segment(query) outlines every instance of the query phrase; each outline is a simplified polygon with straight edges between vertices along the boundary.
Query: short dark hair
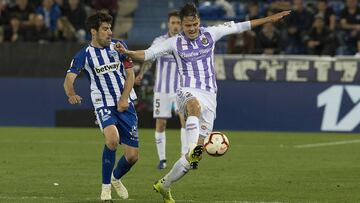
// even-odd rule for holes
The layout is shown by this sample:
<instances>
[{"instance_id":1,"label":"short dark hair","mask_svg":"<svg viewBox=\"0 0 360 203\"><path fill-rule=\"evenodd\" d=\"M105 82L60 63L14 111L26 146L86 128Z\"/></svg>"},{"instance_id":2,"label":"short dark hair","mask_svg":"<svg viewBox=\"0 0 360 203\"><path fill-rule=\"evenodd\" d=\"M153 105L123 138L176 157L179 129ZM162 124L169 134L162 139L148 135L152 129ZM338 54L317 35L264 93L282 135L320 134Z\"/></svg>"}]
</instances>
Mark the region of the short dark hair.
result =
<instances>
[{"instance_id":1,"label":"short dark hair","mask_svg":"<svg viewBox=\"0 0 360 203\"><path fill-rule=\"evenodd\" d=\"M180 19L183 20L185 16L186 17L190 16L195 17L199 17L199 14L197 9L194 3L187 3L180 11Z\"/></svg>"},{"instance_id":2,"label":"short dark hair","mask_svg":"<svg viewBox=\"0 0 360 203\"><path fill-rule=\"evenodd\" d=\"M180 17L179 14L180 16L179 11L175 10L168 13L168 21L169 21L171 17Z\"/></svg>"},{"instance_id":3,"label":"short dark hair","mask_svg":"<svg viewBox=\"0 0 360 203\"><path fill-rule=\"evenodd\" d=\"M112 16L104 12L98 12L88 17L86 21L86 27L89 32L92 30L90 29L94 29L98 31L101 24L104 22L111 24L112 24L113 18Z\"/></svg>"}]
</instances>

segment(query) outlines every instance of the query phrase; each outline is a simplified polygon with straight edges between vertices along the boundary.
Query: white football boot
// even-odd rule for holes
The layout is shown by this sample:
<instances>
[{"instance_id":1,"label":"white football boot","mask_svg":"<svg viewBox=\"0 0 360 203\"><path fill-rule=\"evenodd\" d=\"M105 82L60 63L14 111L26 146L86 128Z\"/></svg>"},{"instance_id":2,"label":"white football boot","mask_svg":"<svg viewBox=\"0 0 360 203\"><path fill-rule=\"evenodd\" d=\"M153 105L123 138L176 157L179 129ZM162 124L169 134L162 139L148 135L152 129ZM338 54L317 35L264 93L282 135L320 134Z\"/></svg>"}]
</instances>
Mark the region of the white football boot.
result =
<instances>
[{"instance_id":1,"label":"white football boot","mask_svg":"<svg viewBox=\"0 0 360 203\"><path fill-rule=\"evenodd\" d=\"M111 201L112 197L111 196L111 184L102 184L102 190L100 199L103 201Z\"/></svg>"},{"instance_id":2,"label":"white football boot","mask_svg":"<svg viewBox=\"0 0 360 203\"><path fill-rule=\"evenodd\" d=\"M111 182L111 183L117 193L120 198L124 199L128 199L128 192L127 190L120 180L121 179L116 179L113 175L112 173Z\"/></svg>"}]
</instances>

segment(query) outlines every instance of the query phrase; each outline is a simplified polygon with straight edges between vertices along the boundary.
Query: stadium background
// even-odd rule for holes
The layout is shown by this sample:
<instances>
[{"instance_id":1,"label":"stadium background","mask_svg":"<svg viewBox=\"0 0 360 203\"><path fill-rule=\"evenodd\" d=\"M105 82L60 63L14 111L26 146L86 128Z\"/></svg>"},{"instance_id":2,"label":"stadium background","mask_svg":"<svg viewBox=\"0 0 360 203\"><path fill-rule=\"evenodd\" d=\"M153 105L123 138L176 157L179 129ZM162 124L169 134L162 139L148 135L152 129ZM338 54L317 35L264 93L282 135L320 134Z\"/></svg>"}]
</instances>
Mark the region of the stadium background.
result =
<instances>
[{"instance_id":1,"label":"stadium background","mask_svg":"<svg viewBox=\"0 0 360 203\"><path fill-rule=\"evenodd\" d=\"M326 131L358 131L359 119L353 116L357 110L358 96L356 83L360 80L358 70L356 38L352 38L347 30L342 29L341 20L347 17L344 13L348 7L345 2L339 1L285 1L197 1L203 25L211 25L230 20L241 21L261 17L285 8L293 10L292 16L275 25L269 25L242 34L225 37L218 42L216 48L217 57L216 69L219 86L218 103L218 118L215 124L215 129L245 130ZM146 0L132 1L128 0L114 1L47 1L31 1L23 12L15 1L2 1L1 12L2 43L0 45L1 74L0 83L2 95L11 95L12 99L1 99L0 125L17 126L95 126L86 80L82 77L77 84L79 94L85 97L83 105L73 106L66 103L66 99L61 86L64 74L72 57L88 38L85 34L83 22L87 15L100 9L109 10L114 17L114 37L124 39L131 49L147 48L155 37L166 32L166 16L168 11L178 8L186 1L154 1ZM137 104L141 127L153 127L152 110L152 96L153 72L149 72L146 76L143 85L136 88L140 99ZM333 87L337 84L340 89L327 100L320 104L320 94ZM41 17L42 7L47 2L52 2L50 16L48 20ZM321 20L324 25L321 32L314 32ZM178 127L176 119L169 122L169 128ZM37 24L41 25L42 34L35 34ZM317 47L309 46L312 41L321 42ZM360 14L356 13L355 17L360 25ZM292 33L289 28L295 28L298 32ZM331 105L334 99L339 103ZM25 100L27 105L21 105Z\"/></svg>"},{"instance_id":2,"label":"stadium background","mask_svg":"<svg viewBox=\"0 0 360 203\"><path fill-rule=\"evenodd\" d=\"M223 131L230 139L231 147L227 155L219 159L205 158L198 173L190 173L184 181L174 186L174 195L178 202L249 202L360 202L359 150L360 96L357 28L346 32L342 27L341 19L348 17L342 13L347 10L346 3L358 2L354 0L331 0L325 1L307 0L219 1L197 1L203 25L212 25L231 20L240 21L260 17L278 10L293 9L292 18L248 32L223 38L216 45L216 72L219 86L217 118L214 129ZM15 0L0 0L0 127L0 202L98 202L100 175L100 157L103 140L96 125L89 94L88 80L82 76L76 82L76 90L84 99L82 105L70 106L62 87L65 74L72 57L88 39L82 23L86 16L97 10L107 9L115 18L113 30L115 38L124 39L131 49L147 48L155 37L166 32L166 19L168 11L178 8L188 1L178 0L92 0L80 1L80 6L74 10L66 3L76 0L57 0L51 7L55 10L48 21L35 13L41 13L41 0L29 1L29 10L20 12ZM130 202L159 202L159 197L149 189L153 181L165 173L155 170L157 160L153 138L152 99L153 72L148 72L142 86L135 87L139 98L137 106L139 117L142 153L139 163L125 179L131 198ZM168 140L169 166L179 156L178 121L173 119L169 121ZM356 13L354 24L360 25L360 13ZM314 27L320 27L324 21L323 33L317 33ZM319 11L320 4L326 4L325 14ZM305 9L298 9L302 2ZM318 41L320 45L315 45L311 41ZM141 64L135 64L136 70ZM353 132L343 134L338 132Z\"/></svg>"}]
</instances>

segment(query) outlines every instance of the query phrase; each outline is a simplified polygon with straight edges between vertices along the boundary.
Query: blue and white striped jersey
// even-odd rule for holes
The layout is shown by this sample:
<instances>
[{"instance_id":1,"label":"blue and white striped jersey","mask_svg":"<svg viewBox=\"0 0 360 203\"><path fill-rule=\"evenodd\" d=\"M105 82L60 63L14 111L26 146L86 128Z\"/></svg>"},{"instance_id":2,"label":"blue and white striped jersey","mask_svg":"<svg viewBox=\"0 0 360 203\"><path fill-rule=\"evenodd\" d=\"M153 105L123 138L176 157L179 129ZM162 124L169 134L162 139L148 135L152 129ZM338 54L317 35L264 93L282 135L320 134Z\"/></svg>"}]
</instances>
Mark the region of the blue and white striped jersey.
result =
<instances>
[{"instance_id":1,"label":"blue and white striped jersey","mask_svg":"<svg viewBox=\"0 0 360 203\"><path fill-rule=\"evenodd\" d=\"M124 63L126 56L118 53L114 48L114 46L117 41L113 40L109 46L104 48L98 48L88 45L79 51L72 60L69 70L66 72L71 72L77 74L84 70L90 81L91 97L95 109L102 107L113 106L117 106L117 104L123 91L124 85L126 78L126 73ZM136 95L134 89L131 90L129 101L130 102L136 99ZM125 43L120 41L125 47L127 47Z\"/></svg>"}]
</instances>

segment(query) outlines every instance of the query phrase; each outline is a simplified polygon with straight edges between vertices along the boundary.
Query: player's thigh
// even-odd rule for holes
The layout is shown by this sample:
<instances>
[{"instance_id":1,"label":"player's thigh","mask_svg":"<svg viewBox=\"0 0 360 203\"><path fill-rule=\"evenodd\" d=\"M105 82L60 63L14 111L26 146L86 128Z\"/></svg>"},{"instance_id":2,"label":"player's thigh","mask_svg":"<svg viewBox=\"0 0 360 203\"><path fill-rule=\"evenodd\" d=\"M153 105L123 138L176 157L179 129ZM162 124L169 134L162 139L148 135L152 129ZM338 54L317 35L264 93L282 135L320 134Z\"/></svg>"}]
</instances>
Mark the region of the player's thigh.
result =
<instances>
[{"instance_id":1,"label":"player's thigh","mask_svg":"<svg viewBox=\"0 0 360 203\"><path fill-rule=\"evenodd\" d=\"M119 144L119 133L116 127L117 121L117 117L116 115L117 111L115 107L102 107L95 110L96 117L101 131L103 132L106 144L115 142Z\"/></svg>"},{"instance_id":2,"label":"player's thigh","mask_svg":"<svg viewBox=\"0 0 360 203\"><path fill-rule=\"evenodd\" d=\"M194 104L198 104L198 101L196 95L192 94L194 93L189 90L183 89L179 89L177 90L176 101L177 105L179 114L181 114L183 115L185 119L189 116L188 107L194 103ZM197 107L201 107L199 106L197 105Z\"/></svg>"},{"instance_id":3,"label":"player's thigh","mask_svg":"<svg viewBox=\"0 0 360 203\"><path fill-rule=\"evenodd\" d=\"M155 93L154 96L154 101L153 106L154 108L153 113L153 117L156 118L170 118L172 117L171 113L172 109L172 99L170 95L169 94L161 93Z\"/></svg>"},{"instance_id":4,"label":"player's thigh","mask_svg":"<svg viewBox=\"0 0 360 203\"><path fill-rule=\"evenodd\" d=\"M195 91L191 94L195 95L199 103L201 110L199 118L199 122L200 136L202 138L204 138L212 132L213 128L214 121L216 117L216 108L217 104L216 99L216 94L210 92L202 91Z\"/></svg>"},{"instance_id":5,"label":"player's thigh","mask_svg":"<svg viewBox=\"0 0 360 203\"><path fill-rule=\"evenodd\" d=\"M103 129L104 138L105 140L105 144L109 147L113 148L117 146L119 142L119 134L116 125L109 125Z\"/></svg>"}]
</instances>

